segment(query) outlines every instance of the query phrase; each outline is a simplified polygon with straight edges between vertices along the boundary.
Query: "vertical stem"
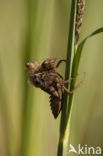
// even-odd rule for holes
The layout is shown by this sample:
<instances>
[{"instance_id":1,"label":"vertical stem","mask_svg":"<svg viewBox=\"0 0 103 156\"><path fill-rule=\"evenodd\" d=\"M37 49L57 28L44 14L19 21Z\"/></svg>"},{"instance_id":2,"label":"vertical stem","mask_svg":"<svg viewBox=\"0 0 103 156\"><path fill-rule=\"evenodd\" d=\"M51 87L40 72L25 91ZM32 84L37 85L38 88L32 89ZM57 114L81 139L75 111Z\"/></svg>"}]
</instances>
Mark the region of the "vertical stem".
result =
<instances>
[{"instance_id":1,"label":"vertical stem","mask_svg":"<svg viewBox=\"0 0 103 156\"><path fill-rule=\"evenodd\" d=\"M66 156L68 153L68 144L69 134L69 130L68 125L69 127L69 121L68 121L70 114L71 113L67 114L67 111L69 111L70 113L72 101L68 103L69 97L67 94L64 94L63 101L63 105L61 118L60 127L60 135L58 149L58 154L56 155L61 156ZM67 56L67 60L68 60L66 64L65 77L65 79L69 79L71 77L72 65L74 54L75 46L74 48L75 44L75 28L76 14L77 0L72 0L71 5L71 10L70 21L69 32L68 39ZM70 85L67 84L66 87L69 88L70 88Z\"/></svg>"},{"instance_id":2,"label":"vertical stem","mask_svg":"<svg viewBox=\"0 0 103 156\"><path fill-rule=\"evenodd\" d=\"M5 145L5 149L7 156L13 155L12 154L12 149L11 145L12 147L11 140L11 136L14 136L14 131L12 122L11 117L9 112L10 112L8 105L9 105L9 99L7 95L6 85L5 83L5 79L2 66L1 59L0 62L0 74L1 72L0 77L0 104L1 114L3 117L3 121L2 125L4 133L5 133L4 137Z\"/></svg>"},{"instance_id":3,"label":"vertical stem","mask_svg":"<svg viewBox=\"0 0 103 156\"><path fill-rule=\"evenodd\" d=\"M34 12L36 9L36 5L37 1L31 0L27 0L27 26L26 37L23 51L24 51L22 60L23 64L23 94L22 110L21 133L21 150L19 155L24 156L28 156L30 136L30 127L31 123L30 123L32 115L32 106L33 102L29 103L29 97L33 98L32 97L34 96L32 96L32 92L27 82L28 78L27 77L27 73L24 69L25 67L25 63L26 65L27 61L29 61L32 55L32 48L33 36L34 24L35 16L36 16ZM34 3L35 1L35 5ZM32 101L34 100L30 100Z\"/></svg>"}]
</instances>

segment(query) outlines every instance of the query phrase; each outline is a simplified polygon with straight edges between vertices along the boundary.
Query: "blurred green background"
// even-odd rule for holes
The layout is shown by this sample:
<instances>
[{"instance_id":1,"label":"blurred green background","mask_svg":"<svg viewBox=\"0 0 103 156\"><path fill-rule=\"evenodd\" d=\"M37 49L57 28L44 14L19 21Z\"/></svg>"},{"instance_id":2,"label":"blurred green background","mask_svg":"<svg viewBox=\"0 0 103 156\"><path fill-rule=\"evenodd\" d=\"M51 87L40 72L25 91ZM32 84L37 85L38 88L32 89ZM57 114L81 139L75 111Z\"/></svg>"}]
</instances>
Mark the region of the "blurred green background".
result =
<instances>
[{"instance_id":1,"label":"blurred green background","mask_svg":"<svg viewBox=\"0 0 103 156\"><path fill-rule=\"evenodd\" d=\"M71 1L67 0L50 0L52 1L44 0L4 0L0 0L0 156L56 156L59 136L59 132L60 114L57 120L54 120L49 105L49 96L44 92L34 87L28 83L27 72L25 68L25 63L32 59L42 62L46 58L66 58L67 43L69 23L70 7ZM92 146L99 146L103 145L103 71L103 34L100 34L87 41L83 51L79 71L78 81L83 78L83 73L86 72L86 79L79 89L75 93L74 102L71 120L70 139L69 141L76 149L78 144ZM103 26L103 0L86 0L86 5L81 36L80 40L99 27ZM65 64L62 64L58 71L64 76ZM76 154L70 154L70 156L74 156Z\"/></svg>"}]
</instances>

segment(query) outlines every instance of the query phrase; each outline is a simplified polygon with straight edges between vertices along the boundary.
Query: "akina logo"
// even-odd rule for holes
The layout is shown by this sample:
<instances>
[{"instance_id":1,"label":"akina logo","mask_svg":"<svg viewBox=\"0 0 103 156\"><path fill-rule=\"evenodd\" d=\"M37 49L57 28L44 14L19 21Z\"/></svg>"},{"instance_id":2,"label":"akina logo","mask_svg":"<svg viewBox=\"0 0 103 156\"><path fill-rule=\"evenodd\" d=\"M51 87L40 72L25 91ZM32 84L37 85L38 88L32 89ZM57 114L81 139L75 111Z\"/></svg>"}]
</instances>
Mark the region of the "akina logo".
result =
<instances>
[{"instance_id":1,"label":"akina logo","mask_svg":"<svg viewBox=\"0 0 103 156\"><path fill-rule=\"evenodd\" d=\"M78 155L81 154L90 154L91 155L92 154L101 155L102 152L101 147L97 146L98 147L89 147L86 145L83 146L83 147L79 144L78 143L77 150L72 144L68 145L70 146L69 151L70 154L72 152L78 154Z\"/></svg>"}]
</instances>

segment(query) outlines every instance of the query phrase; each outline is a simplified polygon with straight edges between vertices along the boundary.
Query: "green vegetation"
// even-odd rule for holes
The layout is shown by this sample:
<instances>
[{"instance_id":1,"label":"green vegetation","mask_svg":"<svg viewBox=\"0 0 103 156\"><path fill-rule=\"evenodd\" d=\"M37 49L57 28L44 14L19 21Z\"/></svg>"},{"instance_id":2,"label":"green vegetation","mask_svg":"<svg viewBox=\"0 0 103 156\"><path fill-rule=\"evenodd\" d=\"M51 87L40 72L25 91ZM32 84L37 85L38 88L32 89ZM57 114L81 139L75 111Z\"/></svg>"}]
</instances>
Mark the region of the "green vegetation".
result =
<instances>
[{"instance_id":1,"label":"green vegetation","mask_svg":"<svg viewBox=\"0 0 103 156\"><path fill-rule=\"evenodd\" d=\"M103 24L102 16L103 12L102 10L103 2L96 0L92 1L88 0L86 2L86 7L83 21L83 25L80 39L78 45L75 45L75 27L74 22L76 15L76 0L70 1L65 0L63 1L54 0L50 1L45 0L43 1L38 0L20 1L22 0L14 1L12 0L7 2L3 1L0 2L0 34L1 39L0 46L0 155L5 156L48 156L56 156L58 147L58 156L65 156L68 152L69 143L73 144L75 148L79 144L86 144L96 146L101 146L103 143L103 133L102 135L103 127L103 98L102 94L103 86L103 74L102 70L103 66L103 34L95 35L103 32L103 28L100 28ZM42 62L44 59L49 57L66 58L66 52L68 61L66 65L65 79L76 76L78 72L78 77L72 81L67 87L71 90L73 89L76 83L83 79L83 73L86 72L86 78L82 85L76 90L74 94L68 96L64 94L64 101L63 110L56 121L54 120L49 105L49 96L39 89L33 87L28 81L27 71L24 66L26 62L33 59ZM58 70L63 76L65 68L65 63ZM74 156L74 154L70 152L69 156ZM72 12L70 17L70 8L72 8ZM92 35L94 37L86 42ZM60 135L59 132L59 124L60 126ZM58 139L59 141L59 148L58 145ZM96 30L97 28L101 29ZM92 32L92 34L88 36Z\"/></svg>"}]
</instances>

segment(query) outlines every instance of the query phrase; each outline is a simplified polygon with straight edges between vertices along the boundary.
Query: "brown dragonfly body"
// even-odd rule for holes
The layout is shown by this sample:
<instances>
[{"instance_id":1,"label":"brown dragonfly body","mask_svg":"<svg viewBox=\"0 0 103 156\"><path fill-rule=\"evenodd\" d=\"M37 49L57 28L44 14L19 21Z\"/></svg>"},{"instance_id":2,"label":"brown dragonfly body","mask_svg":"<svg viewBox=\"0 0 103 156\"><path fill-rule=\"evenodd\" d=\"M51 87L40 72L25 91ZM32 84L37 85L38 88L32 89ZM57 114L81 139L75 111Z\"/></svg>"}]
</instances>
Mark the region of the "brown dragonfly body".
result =
<instances>
[{"instance_id":1,"label":"brown dragonfly body","mask_svg":"<svg viewBox=\"0 0 103 156\"><path fill-rule=\"evenodd\" d=\"M67 80L65 81L60 74L56 72L56 68L59 66L62 61L66 61L64 60L60 60L55 66L56 59L48 59L48 58L41 64L40 64L36 61L31 61L26 64L26 66L28 69L30 82L36 87L40 88L41 89L49 94L50 94L50 104L52 112L54 116L54 118L57 118L61 110L62 106L62 99L63 89L67 92L72 94L74 92L72 91L71 91L66 88L65 88L64 84L69 82L71 80Z\"/></svg>"}]
</instances>

